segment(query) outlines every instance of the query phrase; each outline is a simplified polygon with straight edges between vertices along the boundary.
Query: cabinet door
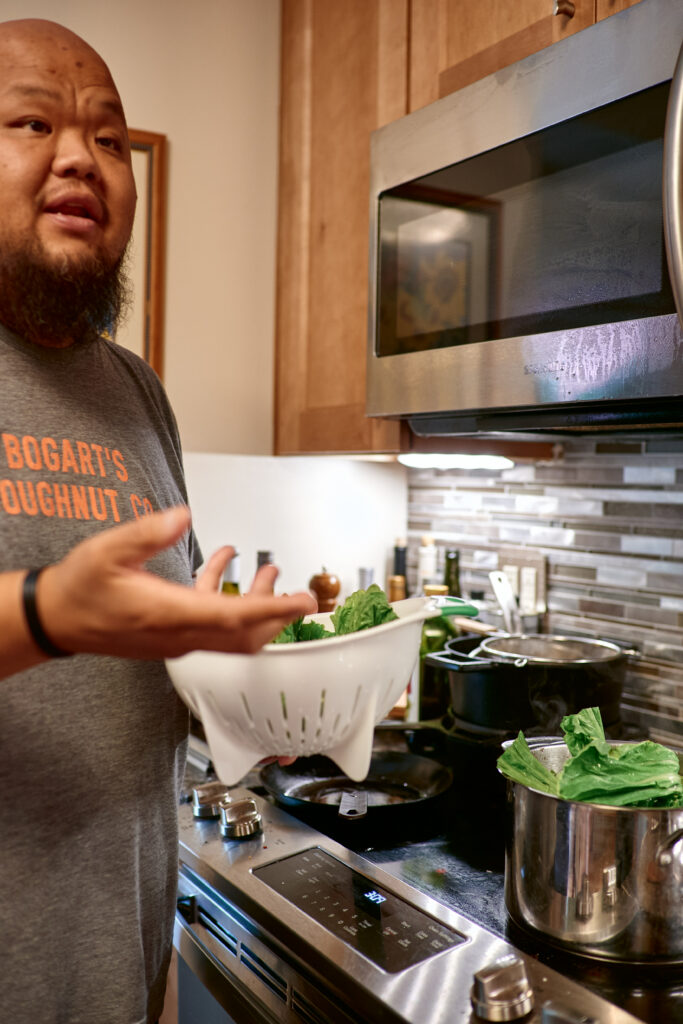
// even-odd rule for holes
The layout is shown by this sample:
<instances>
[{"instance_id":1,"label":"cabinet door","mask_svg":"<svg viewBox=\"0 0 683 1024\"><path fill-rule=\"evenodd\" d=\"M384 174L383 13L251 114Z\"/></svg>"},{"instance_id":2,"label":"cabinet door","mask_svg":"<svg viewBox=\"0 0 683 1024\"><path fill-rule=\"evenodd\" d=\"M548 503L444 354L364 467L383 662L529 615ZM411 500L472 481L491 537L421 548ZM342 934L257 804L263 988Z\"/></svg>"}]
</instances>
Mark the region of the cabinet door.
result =
<instances>
[{"instance_id":1,"label":"cabinet door","mask_svg":"<svg viewBox=\"0 0 683 1024\"><path fill-rule=\"evenodd\" d=\"M633 6L641 0L595 0L596 6L596 21L601 20L613 14Z\"/></svg>"},{"instance_id":2,"label":"cabinet door","mask_svg":"<svg viewBox=\"0 0 683 1024\"><path fill-rule=\"evenodd\" d=\"M282 0L282 39L275 404L275 453L399 451L400 423L365 417L368 274L369 195L369 143L372 130L407 113L407 0Z\"/></svg>"},{"instance_id":3,"label":"cabinet door","mask_svg":"<svg viewBox=\"0 0 683 1024\"><path fill-rule=\"evenodd\" d=\"M429 0L411 0L410 41L410 75L409 108L415 110L535 52L594 22L594 0L573 0L569 5L566 0ZM603 3L617 3L621 0L602 0ZM573 8L573 14L563 13Z\"/></svg>"}]
</instances>

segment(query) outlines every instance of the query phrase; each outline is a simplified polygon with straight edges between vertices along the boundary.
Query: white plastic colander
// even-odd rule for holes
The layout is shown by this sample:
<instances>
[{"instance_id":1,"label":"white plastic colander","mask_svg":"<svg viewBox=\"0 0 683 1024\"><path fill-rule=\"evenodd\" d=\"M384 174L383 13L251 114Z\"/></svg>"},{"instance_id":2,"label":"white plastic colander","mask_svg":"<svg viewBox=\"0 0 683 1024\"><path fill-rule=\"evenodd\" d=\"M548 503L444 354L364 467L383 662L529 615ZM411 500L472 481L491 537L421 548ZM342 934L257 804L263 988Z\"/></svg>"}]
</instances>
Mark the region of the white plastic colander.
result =
<instances>
[{"instance_id":1,"label":"white plastic colander","mask_svg":"<svg viewBox=\"0 0 683 1024\"><path fill-rule=\"evenodd\" d=\"M367 774L371 760L374 726L383 719L406 688L418 658L423 621L438 615L477 615L477 609L456 598L433 598L417 597L391 604L399 619L368 629L332 638L287 644L269 644L253 655L197 651L166 662L169 674L180 696L203 725L214 766L221 781L233 786L262 759L269 756L308 756L325 753L349 778L360 782ZM332 630L330 615L317 614L309 617Z\"/></svg>"}]
</instances>

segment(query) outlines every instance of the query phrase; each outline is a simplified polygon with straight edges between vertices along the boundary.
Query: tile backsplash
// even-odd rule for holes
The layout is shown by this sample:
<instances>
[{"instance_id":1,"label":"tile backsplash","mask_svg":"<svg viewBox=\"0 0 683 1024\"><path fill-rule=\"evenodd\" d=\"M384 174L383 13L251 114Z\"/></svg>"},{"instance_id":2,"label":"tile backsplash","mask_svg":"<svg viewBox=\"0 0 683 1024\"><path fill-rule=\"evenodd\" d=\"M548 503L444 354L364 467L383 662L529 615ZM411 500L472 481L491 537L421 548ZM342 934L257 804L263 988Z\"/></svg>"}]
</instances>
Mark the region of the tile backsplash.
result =
<instances>
[{"instance_id":1,"label":"tile backsplash","mask_svg":"<svg viewBox=\"0 0 683 1024\"><path fill-rule=\"evenodd\" d=\"M610 640L637 652L630 655L622 703L623 720L646 728L651 738L683 749L683 439L662 437L643 441L610 439L564 442L553 461L516 464L513 468L496 472L410 470L408 482L408 582L414 586L420 536L431 532L439 549L441 566L446 547L459 549L463 593L480 590L493 597L487 573L503 566L507 553L533 552L544 556L547 565L545 632L588 636Z\"/></svg>"}]
</instances>

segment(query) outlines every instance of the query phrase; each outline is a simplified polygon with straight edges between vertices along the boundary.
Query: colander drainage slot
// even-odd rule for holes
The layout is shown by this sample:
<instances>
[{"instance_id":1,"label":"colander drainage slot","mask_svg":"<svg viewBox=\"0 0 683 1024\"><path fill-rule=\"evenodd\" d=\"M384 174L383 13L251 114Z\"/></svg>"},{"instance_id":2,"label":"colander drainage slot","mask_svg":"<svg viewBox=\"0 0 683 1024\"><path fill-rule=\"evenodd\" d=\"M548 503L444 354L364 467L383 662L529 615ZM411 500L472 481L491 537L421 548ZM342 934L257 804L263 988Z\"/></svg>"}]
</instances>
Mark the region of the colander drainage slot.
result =
<instances>
[{"instance_id":1,"label":"colander drainage slot","mask_svg":"<svg viewBox=\"0 0 683 1024\"><path fill-rule=\"evenodd\" d=\"M287 707L285 693L281 690L280 694L282 714L284 719L287 720Z\"/></svg>"},{"instance_id":2,"label":"colander drainage slot","mask_svg":"<svg viewBox=\"0 0 683 1024\"><path fill-rule=\"evenodd\" d=\"M246 695L241 691L241 697L247 717L252 725L254 724L254 719L249 706Z\"/></svg>"}]
</instances>

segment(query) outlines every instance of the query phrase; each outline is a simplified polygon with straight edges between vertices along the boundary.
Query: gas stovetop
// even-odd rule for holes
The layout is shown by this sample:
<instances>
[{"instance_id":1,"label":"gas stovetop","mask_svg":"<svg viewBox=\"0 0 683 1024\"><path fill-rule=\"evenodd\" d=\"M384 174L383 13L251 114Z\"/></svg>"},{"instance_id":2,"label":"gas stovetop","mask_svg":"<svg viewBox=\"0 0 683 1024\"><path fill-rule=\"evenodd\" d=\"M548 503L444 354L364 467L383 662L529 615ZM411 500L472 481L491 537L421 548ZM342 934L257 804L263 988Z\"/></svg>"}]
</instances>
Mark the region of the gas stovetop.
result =
<instances>
[{"instance_id":1,"label":"gas stovetop","mask_svg":"<svg viewBox=\"0 0 683 1024\"><path fill-rule=\"evenodd\" d=\"M273 804L255 787L231 791L233 801L246 796L255 801L264 829L248 839L224 839L218 821L196 819L189 804L180 808L181 897L205 902L204 921L216 936L228 931L235 941L235 970L248 969L253 980L255 962L264 978L264 999L274 999L274 1020L338 1021L431 1024L521 1019L527 1024L632 1024L637 1020L655 1024L683 1021L683 988L678 970L603 964L561 953L514 929L506 918L503 897L502 823L451 808L441 834L414 842L407 833L401 841L357 848L317 831ZM499 999L508 1000L517 1016L500 1016ZM239 958L240 928L252 961ZM473 1016L473 993L482 1016Z\"/></svg>"}]
</instances>

